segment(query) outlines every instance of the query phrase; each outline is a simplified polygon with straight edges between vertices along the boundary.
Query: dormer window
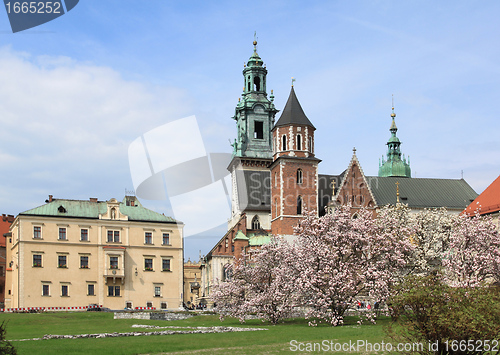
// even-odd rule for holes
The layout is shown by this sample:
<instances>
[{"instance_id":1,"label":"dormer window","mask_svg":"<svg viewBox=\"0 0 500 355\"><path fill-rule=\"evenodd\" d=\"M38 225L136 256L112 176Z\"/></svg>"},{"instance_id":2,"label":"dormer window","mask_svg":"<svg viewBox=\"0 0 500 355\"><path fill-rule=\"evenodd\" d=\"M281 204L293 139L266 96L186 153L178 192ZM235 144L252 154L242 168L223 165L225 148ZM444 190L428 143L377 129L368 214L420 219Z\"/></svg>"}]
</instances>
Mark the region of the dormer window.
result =
<instances>
[{"instance_id":1,"label":"dormer window","mask_svg":"<svg viewBox=\"0 0 500 355\"><path fill-rule=\"evenodd\" d=\"M61 206L58 207L58 212L61 213L65 213L67 212L65 208L61 205Z\"/></svg>"}]
</instances>

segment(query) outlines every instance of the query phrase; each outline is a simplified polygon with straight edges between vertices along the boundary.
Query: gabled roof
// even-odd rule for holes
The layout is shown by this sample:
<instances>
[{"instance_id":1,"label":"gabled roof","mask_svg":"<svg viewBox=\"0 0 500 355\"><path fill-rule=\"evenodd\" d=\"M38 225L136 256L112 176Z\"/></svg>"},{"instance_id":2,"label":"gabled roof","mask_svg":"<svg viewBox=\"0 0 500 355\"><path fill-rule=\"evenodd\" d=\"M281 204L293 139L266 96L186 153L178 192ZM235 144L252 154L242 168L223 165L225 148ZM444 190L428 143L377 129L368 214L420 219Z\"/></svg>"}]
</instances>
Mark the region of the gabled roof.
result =
<instances>
[{"instance_id":1,"label":"gabled roof","mask_svg":"<svg viewBox=\"0 0 500 355\"><path fill-rule=\"evenodd\" d=\"M309 120L305 114L295 94L293 85L287 102L279 120L276 122L275 127L283 126L292 124L299 125L306 125L316 129Z\"/></svg>"},{"instance_id":2,"label":"gabled roof","mask_svg":"<svg viewBox=\"0 0 500 355\"><path fill-rule=\"evenodd\" d=\"M500 175L466 208L464 212L473 215L477 212L481 215L500 211Z\"/></svg>"},{"instance_id":3,"label":"gabled roof","mask_svg":"<svg viewBox=\"0 0 500 355\"><path fill-rule=\"evenodd\" d=\"M60 199L53 199L53 200L41 206L20 213L19 215L24 215L73 218L78 218L99 219L99 215L107 212L107 201L78 200ZM119 205L120 213L128 216L128 220L133 221L158 222L163 223L179 223L175 219L153 211L143 207L136 198L133 206L127 206L126 201L126 197Z\"/></svg>"},{"instance_id":4,"label":"gabled roof","mask_svg":"<svg viewBox=\"0 0 500 355\"><path fill-rule=\"evenodd\" d=\"M411 178L401 177L386 177L366 176L368 184L374 196L378 206L393 205L397 203L397 181L399 184L399 195L401 203L406 204L411 208L430 208L445 207L451 209L462 209L477 197L477 194L464 179Z\"/></svg>"}]
</instances>

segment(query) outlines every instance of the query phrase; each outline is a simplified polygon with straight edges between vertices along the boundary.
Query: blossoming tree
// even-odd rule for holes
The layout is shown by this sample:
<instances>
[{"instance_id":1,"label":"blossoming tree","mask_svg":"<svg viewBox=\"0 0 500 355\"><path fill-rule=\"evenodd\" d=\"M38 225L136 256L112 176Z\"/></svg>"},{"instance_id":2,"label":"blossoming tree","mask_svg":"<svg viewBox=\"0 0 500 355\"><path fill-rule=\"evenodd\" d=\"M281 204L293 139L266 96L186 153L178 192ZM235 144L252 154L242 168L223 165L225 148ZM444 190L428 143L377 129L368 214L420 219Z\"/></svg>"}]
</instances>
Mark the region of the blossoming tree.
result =
<instances>
[{"instance_id":1,"label":"blossoming tree","mask_svg":"<svg viewBox=\"0 0 500 355\"><path fill-rule=\"evenodd\" d=\"M306 317L328 322L333 325L341 324L345 310L355 304L357 297L367 296L375 300L383 300L388 296L390 284L398 279L400 275L399 270L406 265L406 257L412 249L409 238L411 230L405 221L408 217L408 210L382 209L375 220L369 210L360 210L354 219L351 215L349 206L343 206L322 217L318 217L313 213L306 213L296 230L299 237L297 241L297 267L299 271L299 282L302 286L304 305L308 307Z\"/></svg>"},{"instance_id":2,"label":"blossoming tree","mask_svg":"<svg viewBox=\"0 0 500 355\"><path fill-rule=\"evenodd\" d=\"M296 284L297 274L295 265L296 251L295 247L282 239L274 237L271 242L260 249L249 253L233 264L233 275L231 279L216 286L212 294L213 301L217 303L217 310L222 317L227 316L237 317L243 322L246 315L251 313L274 324L278 323L281 319L289 317L298 304L300 287Z\"/></svg>"}]
</instances>

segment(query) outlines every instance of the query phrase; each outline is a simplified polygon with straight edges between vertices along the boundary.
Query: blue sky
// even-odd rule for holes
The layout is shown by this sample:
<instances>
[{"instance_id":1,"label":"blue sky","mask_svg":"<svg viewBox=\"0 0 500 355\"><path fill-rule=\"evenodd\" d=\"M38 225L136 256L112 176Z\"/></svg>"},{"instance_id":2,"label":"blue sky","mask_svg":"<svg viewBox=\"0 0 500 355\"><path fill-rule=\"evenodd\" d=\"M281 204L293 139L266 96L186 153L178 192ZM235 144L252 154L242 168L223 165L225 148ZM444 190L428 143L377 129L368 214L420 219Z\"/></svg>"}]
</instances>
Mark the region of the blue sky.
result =
<instances>
[{"instance_id":1,"label":"blue sky","mask_svg":"<svg viewBox=\"0 0 500 355\"><path fill-rule=\"evenodd\" d=\"M460 178L462 169L466 180L479 194L499 175L499 149L500 45L499 2L495 1L260 1L245 2L149 1L116 0L96 1L82 0L70 13L38 27L12 35L6 13L0 11L0 161L2 167L0 205L2 213L15 214L42 204L49 194L60 198L83 199L96 196L101 200L123 197L125 189L133 189L127 154L130 143L140 135L167 122L192 115L197 116L207 152L231 152L228 140L235 138L234 109L243 85L242 69L252 52L253 33L257 31L259 53L268 68L268 90L273 89L277 108L282 109L288 97L292 75L296 78L295 90L305 112L316 127L316 154L321 160L320 173L338 174L347 167L354 147L366 175L376 175L389 133L392 93L403 153L410 156L413 177ZM224 231L222 227L200 237L186 239L186 257L197 258L199 248L204 255ZM168 213L168 206L143 200L145 207Z\"/></svg>"}]
</instances>

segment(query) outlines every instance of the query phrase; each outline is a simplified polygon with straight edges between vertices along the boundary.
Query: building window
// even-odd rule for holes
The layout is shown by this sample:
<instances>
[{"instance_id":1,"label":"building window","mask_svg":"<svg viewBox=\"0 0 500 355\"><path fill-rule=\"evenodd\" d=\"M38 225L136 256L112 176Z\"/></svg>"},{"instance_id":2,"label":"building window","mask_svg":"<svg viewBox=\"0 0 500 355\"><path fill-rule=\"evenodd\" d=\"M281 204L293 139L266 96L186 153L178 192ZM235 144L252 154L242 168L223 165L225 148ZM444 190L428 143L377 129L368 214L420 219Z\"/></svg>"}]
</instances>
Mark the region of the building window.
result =
<instances>
[{"instance_id":1,"label":"building window","mask_svg":"<svg viewBox=\"0 0 500 355\"><path fill-rule=\"evenodd\" d=\"M120 286L108 286L108 296L111 297L116 297L120 296Z\"/></svg>"},{"instance_id":2,"label":"building window","mask_svg":"<svg viewBox=\"0 0 500 355\"><path fill-rule=\"evenodd\" d=\"M297 135L297 150L302 150L302 148L301 135L299 135L301 134Z\"/></svg>"},{"instance_id":3,"label":"building window","mask_svg":"<svg viewBox=\"0 0 500 355\"><path fill-rule=\"evenodd\" d=\"M309 140L309 152L312 153L313 153L313 142L312 137L309 137L308 142Z\"/></svg>"},{"instance_id":4,"label":"building window","mask_svg":"<svg viewBox=\"0 0 500 355\"><path fill-rule=\"evenodd\" d=\"M132 302L126 302L126 308L128 309L132 309Z\"/></svg>"},{"instance_id":5,"label":"building window","mask_svg":"<svg viewBox=\"0 0 500 355\"><path fill-rule=\"evenodd\" d=\"M42 284L42 296L50 296L50 288L48 284L44 284L43 286Z\"/></svg>"},{"instance_id":6,"label":"building window","mask_svg":"<svg viewBox=\"0 0 500 355\"><path fill-rule=\"evenodd\" d=\"M301 169L298 169L297 172L297 184L302 184L303 182L303 173Z\"/></svg>"},{"instance_id":7,"label":"building window","mask_svg":"<svg viewBox=\"0 0 500 355\"><path fill-rule=\"evenodd\" d=\"M61 296L63 297L67 297L69 296L68 291L68 285L62 285L61 288Z\"/></svg>"},{"instance_id":8,"label":"building window","mask_svg":"<svg viewBox=\"0 0 500 355\"><path fill-rule=\"evenodd\" d=\"M171 271L171 268L170 259L162 259L162 270L165 271Z\"/></svg>"},{"instance_id":9,"label":"building window","mask_svg":"<svg viewBox=\"0 0 500 355\"><path fill-rule=\"evenodd\" d=\"M283 135L282 138L282 150L285 151L287 150L287 142L286 135Z\"/></svg>"},{"instance_id":10,"label":"building window","mask_svg":"<svg viewBox=\"0 0 500 355\"><path fill-rule=\"evenodd\" d=\"M161 287L159 286L155 286L154 289L154 297L161 297Z\"/></svg>"},{"instance_id":11,"label":"building window","mask_svg":"<svg viewBox=\"0 0 500 355\"><path fill-rule=\"evenodd\" d=\"M33 267L42 267L42 255L38 254L34 254L33 257Z\"/></svg>"},{"instance_id":12,"label":"building window","mask_svg":"<svg viewBox=\"0 0 500 355\"><path fill-rule=\"evenodd\" d=\"M301 215L302 213L302 197L300 196L298 196L297 201L297 215Z\"/></svg>"},{"instance_id":13,"label":"building window","mask_svg":"<svg viewBox=\"0 0 500 355\"><path fill-rule=\"evenodd\" d=\"M278 179L277 172L275 172L274 177L274 187L277 188L277 183Z\"/></svg>"},{"instance_id":14,"label":"building window","mask_svg":"<svg viewBox=\"0 0 500 355\"><path fill-rule=\"evenodd\" d=\"M67 240L66 235L66 228L62 227L63 228L59 228L59 240Z\"/></svg>"},{"instance_id":15,"label":"building window","mask_svg":"<svg viewBox=\"0 0 500 355\"><path fill-rule=\"evenodd\" d=\"M162 238L162 244L165 245L170 245L170 242L169 233L163 233Z\"/></svg>"},{"instance_id":16,"label":"building window","mask_svg":"<svg viewBox=\"0 0 500 355\"><path fill-rule=\"evenodd\" d=\"M260 229L261 225L260 227L260 222L258 216L254 216L254 218L252 220L252 229L256 230Z\"/></svg>"},{"instance_id":17,"label":"building window","mask_svg":"<svg viewBox=\"0 0 500 355\"><path fill-rule=\"evenodd\" d=\"M107 242L120 242L120 233L121 232L117 231L108 230L107 238Z\"/></svg>"},{"instance_id":18,"label":"building window","mask_svg":"<svg viewBox=\"0 0 500 355\"><path fill-rule=\"evenodd\" d=\"M147 302L146 306L148 307L146 308L152 308L153 306L152 307L152 302Z\"/></svg>"},{"instance_id":19,"label":"building window","mask_svg":"<svg viewBox=\"0 0 500 355\"><path fill-rule=\"evenodd\" d=\"M67 268L67 257L64 255L59 255L58 258L58 267L61 268Z\"/></svg>"},{"instance_id":20,"label":"building window","mask_svg":"<svg viewBox=\"0 0 500 355\"><path fill-rule=\"evenodd\" d=\"M257 139L263 139L263 122L261 121L255 121L254 124L254 138Z\"/></svg>"},{"instance_id":21,"label":"building window","mask_svg":"<svg viewBox=\"0 0 500 355\"><path fill-rule=\"evenodd\" d=\"M145 244L153 244L152 233L153 232L145 232Z\"/></svg>"},{"instance_id":22,"label":"building window","mask_svg":"<svg viewBox=\"0 0 500 355\"><path fill-rule=\"evenodd\" d=\"M87 256L80 256L80 268L84 269L88 269L89 267L89 257Z\"/></svg>"},{"instance_id":23,"label":"building window","mask_svg":"<svg viewBox=\"0 0 500 355\"><path fill-rule=\"evenodd\" d=\"M42 238L41 231L41 226L34 226L33 233L33 238L37 239L41 239Z\"/></svg>"},{"instance_id":24,"label":"building window","mask_svg":"<svg viewBox=\"0 0 500 355\"><path fill-rule=\"evenodd\" d=\"M87 295L90 296L95 296L95 289L94 284L88 284L87 287L88 285L87 289L88 287L87 293L88 291Z\"/></svg>"},{"instance_id":25,"label":"building window","mask_svg":"<svg viewBox=\"0 0 500 355\"><path fill-rule=\"evenodd\" d=\"M145 271L153 271L153 259L149 258L145 258L147 259L144 259L144 267Z\"/></svg>"},{"instance_id":26,"label":"building window","mask_svg":"<svg viewBox=\"0 0 500 355\"><path fill-rule=\"evenodd\" d=\"M163 309L167 309L167 302L161 302L160 306L162 310Z\"/></svg>"},{"instance_id":27,"label":"building window","mask_svg":"<svg viewBox=\"0 0 500 355\"><path fill-rule=\"evenodd\" d=\"M79 240L84 241L88 241L88 229L81 229L81 239Z\"/></svg>"},{"instance_id":28,"label":"building window","mask_svg":"<svg viewBox=\"0 0 500 355\"><path fill-rule=\"evenodd\" d=\"M118 257L116 256L111 256L109 260L110 260L110 269L118 269Z\"/></svg>"}]
</instances>

